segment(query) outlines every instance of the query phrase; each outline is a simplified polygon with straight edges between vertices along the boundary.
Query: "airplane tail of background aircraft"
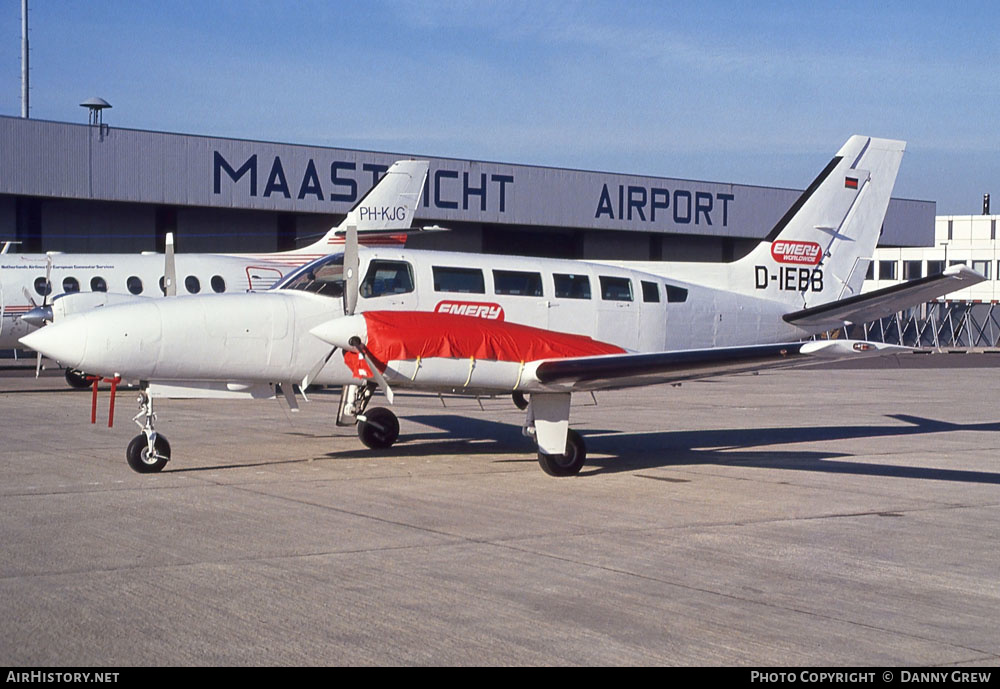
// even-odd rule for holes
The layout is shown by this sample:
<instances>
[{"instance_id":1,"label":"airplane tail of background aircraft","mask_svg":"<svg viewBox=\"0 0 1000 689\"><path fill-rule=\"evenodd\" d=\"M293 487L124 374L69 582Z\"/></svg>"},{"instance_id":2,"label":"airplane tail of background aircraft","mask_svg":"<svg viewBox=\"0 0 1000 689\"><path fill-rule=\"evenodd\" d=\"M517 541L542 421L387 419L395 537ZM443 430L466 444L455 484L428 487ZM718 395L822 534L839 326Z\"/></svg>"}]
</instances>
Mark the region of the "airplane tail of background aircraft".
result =
<instances>
[{"instance_id":1,"label":"airplane tail of background aircraft","mask_svg":"<svg viewBox=\"0 0 1000 689\"><path fill-rule=\"evenodd\" d=\"M848 140L813 182L789 209L755 250L738 261L732 274L732 289L754 296L785 302L799 310L858 295L873 257L906 142L855 135Z\"/></svg>"},{"instance_id":2,"label":"airplane tail of background aircraft","mask_svg":"<svg viewBox=\"0 0 1000 689\"><path fill-rule=\"evenodd\" d=\"M367 243L366 238L393 238L393 233L402 237L411 230L411 225L428 171L429 163L424 160L396 161L378 182L357 203L338 226L333 227L319 240L309 245L284 253L288 255L302 254L323 255L330 253L333 247L343 245L346 228L350 225L356 226L362 243Z\"/></svg>"}]
</instances>

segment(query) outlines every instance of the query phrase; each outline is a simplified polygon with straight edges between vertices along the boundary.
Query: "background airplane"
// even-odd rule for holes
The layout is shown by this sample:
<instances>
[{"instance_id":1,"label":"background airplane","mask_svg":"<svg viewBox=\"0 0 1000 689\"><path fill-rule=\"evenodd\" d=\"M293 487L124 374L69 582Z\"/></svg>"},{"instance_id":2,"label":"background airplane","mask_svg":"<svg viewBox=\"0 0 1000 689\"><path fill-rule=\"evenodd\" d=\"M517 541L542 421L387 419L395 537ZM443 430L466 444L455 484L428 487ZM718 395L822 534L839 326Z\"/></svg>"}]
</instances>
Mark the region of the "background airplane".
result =
<instances>
[{"instance_id":1,"label":"background airplane","mask_svg":"<svg viewBox=\"0 0 1000 689\"><path fill-rule=\"evenodd\" d=\"M258 254L177 254L172 271L169 265L170 256L153 252L138 254L76 254L53 252L42 254L9 253L9 243L0 257L0 349L18 348L20 338L54 317L102 305L131 301L137 298L163 296L169 293L184 294L228 293L268 289L291 270L344 246L344 230L349 222L357 227L365 243L401 243L406 237L396 232L409 231L427 173L428 162L397 161L354 207L340 225L332 228L319 240L307 246L289 251ZM79 372L67 368L67 381L77 386L88 385ZM175 284L169 284L170 273L177 275Z\"/></svg>"},{"instance_id":2,"label":"background airplane","mask_svg":"<svg viewBox=\"0 0 1000 689\"><path fill-rule=\"evenodd\" d=\"M525 431L537 441L540 466L552 476L576 475L586 460L585 442L568 424L572 392L626 387L798 364L819 357L866 356L901 350L873 343L826 340L803 342L801 338L863 318L890 313L984 279L964 266L878 292L859 294L874 249L904 148L903 142L855 136L847 142L754 252L731 264L588 262L391 249L360 249L350 225L344 253L322 258L291 274L267 293L198 297L114 306L68 318L25 338L25 343L70 366L146 383L136 421L144 431L130 442L126 459L137 472L160 471L170 457L170 445L153 427L152 399L173 396L269 396L278 382L291 405L293 383L304 390L312 383L343 386L338 423L357 422L359 438L371 448L386 448L396 441L400 425L390 409L368 406L379 387L392 404L394 388L481 394L507 393L526 406Z\"/></svg>"}]
</instances>

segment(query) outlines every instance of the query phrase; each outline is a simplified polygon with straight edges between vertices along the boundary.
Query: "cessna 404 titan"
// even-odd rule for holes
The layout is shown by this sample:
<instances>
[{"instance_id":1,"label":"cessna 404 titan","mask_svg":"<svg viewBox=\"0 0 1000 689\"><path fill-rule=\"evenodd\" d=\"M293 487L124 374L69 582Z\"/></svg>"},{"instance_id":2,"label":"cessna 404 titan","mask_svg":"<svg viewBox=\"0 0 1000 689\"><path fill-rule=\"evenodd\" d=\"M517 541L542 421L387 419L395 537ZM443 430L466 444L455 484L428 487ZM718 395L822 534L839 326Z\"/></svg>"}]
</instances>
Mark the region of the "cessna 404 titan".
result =
<instances>
[{"instance_id":1,"label":"cessna 404 titan","mask_svg":"<svg viewBox=\"0 0 1000 689\"><path fill-rule=\"evenodd\" d=\"M903 142L854 135L760 245L747 256L730 264L583 262L380 248L358 249L354 228L348 227L345 251L307 264L265 293L199 296L112 306L68 317L25 338L23 343L71 367L142 384L139 414L134 418L143 431L130 442L126 458L136 472L160 471L170 457L170 443L153 429L153 397L213 395L272 396L277 383L294 409L293 383L304 391L311 383L343 386L338 423L356 423L360 439L371 448L387 448L398 439L399 423L392 410L368 405L379 388L392 405L394 388L481 394L512 394L519 407L526 403L525 433L537 441L539 463L549 475L564 476L578 474L586 459L585 441L569 427L571 393L685 380L847 356L868 356L903 351L886 345L846 340L801 341L805 337L853 322L866 322L984 279L964 266L885 290L861 295L862 283L874 250L904 148Z\"/></svg>"},{"instance_id":2,"label":"cessna 404 titan","mask_svg":"<svg viewBox=\"0 0 1000 689\"><path fill-rule=\"evenodd\" d=\"M427 161L399 161L392 165L381 179L355 206L341 225L330 229L320 240L299 249L265 254L179 254L174 259L169 236L166 254L76 254L53 252L46 254L9 253L9 243L0 257L0 349L16 348L20 338L37 327L80 310L160 295L237 292L267 289L292 270L343 246L345 229L348 223L356 226L365 243L398 243L404 236L395 234L409 230L428 169ZM67 380L73 385L86 387L87 383L77 371L67 367ZM175 275L184 276L178 284Z\"/></svg>"}]
</instances>

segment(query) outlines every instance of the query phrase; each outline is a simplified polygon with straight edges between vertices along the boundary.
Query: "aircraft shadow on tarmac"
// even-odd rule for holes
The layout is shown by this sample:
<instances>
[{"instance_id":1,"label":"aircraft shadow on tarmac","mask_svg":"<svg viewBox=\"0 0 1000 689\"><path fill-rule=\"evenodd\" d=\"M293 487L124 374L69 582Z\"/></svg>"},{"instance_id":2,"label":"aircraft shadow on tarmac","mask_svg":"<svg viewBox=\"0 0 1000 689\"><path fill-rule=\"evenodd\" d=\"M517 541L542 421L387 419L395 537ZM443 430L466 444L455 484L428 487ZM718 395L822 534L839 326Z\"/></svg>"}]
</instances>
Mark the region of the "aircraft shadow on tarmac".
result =
<instances>
[{"instance_id":1,"label":"aircraft shadow on tarmac","mask_svg":"<svg viewBox=\"0 0 1000 689\"><path fill-rule=\"evenodd\" d=\"M587 441L589 458L580 476L699 464L738 465L762 468L993 484L1000 484L1000 473L850 462L840 459L855 456L842 452L811 450L782 450L750 449L806 442L887 438L969 431L1000 432L1000 422L962 424L906 415L888 415L906 425L836 425L784 428L752 428L641 432L637 433L597 429L578 429ZM524 453L531 448L530 442L522 436L520 427L500 422L455 415L407 415L406 419L442 431L405 434L398 445L382 452L386 456L425 456L442 454L479 455L502 453ZM327 457L349 457L370 456L371 451L361 450L329 453ZM502 459L497 461L535 461L532 456L521 459Z\"/></svg>"}]
</instances>

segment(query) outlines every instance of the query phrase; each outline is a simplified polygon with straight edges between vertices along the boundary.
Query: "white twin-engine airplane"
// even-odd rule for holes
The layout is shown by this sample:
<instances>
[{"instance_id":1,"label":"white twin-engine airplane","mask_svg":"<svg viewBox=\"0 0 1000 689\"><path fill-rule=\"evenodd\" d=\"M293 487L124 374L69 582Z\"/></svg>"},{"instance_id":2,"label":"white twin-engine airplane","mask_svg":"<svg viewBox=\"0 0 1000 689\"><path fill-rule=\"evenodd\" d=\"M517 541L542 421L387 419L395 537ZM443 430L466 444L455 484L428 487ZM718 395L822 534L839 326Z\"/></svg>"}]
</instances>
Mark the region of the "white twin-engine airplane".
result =
<instances>
[{"instance_id":1,"label":"white twin-engine airplane","mask_svg":"<svg viewBox=\"0 0 1000 689\"><path fill-rule=\"evenodd\" d=\"M262 254L178 254L172 267L172 238L168 237L167 254L74 254L54 252L43 254L9 253L9 243L0 258L0 349L18 348L20 338L45 323L81 310L148 297L182 294L241 292L268 289L290 271L343 246L347 224L357 226L362 242L373 244L402 244L411 224L427 173L427 161L399 161L392 165L378 183L355 205L341 225L331 228L319 241L295 250ZM73 385L87 385L78 372L67 368L67 380ZM170 276L177 275L176 284L170 284Z\"/></svg>"},{"instance_id":2,"label":"white twin-engine airplane","mask_svg":"<svg viewBox=\"0 0 1000 689\"><path fill-rule=\"evenodd\" d=\"M536 438L540 466L552 476L575 475L585 463L584 439L569 427L571 393L677 381L848 356L877 355L905 350L876 343L801 339L852 322L868 321L980 281L983 277L963 266L885 290L861 295L861 286L879 234L905 143L854 135L754 252L731 264L584 262L379 248L358 250L354 229L348 228L345 250L302 267L265 293L196 296L106 307L69 317L24 338L24 344L71 367L142 384L137 424L144 430L128 445L127 462L138 472L160 471L170 457L169 443L153 429L152 398L200 395L272 396L277 383L294 409L293 383L304 390L311 384L343 386L338 423L356 423L361 440L371 448L388 448L398 438L399 422L391 410L368 405L379 387L392 405L394 389L513 395L515 403L526 406L525 433Z\"/></svg>"}]
</instances>

